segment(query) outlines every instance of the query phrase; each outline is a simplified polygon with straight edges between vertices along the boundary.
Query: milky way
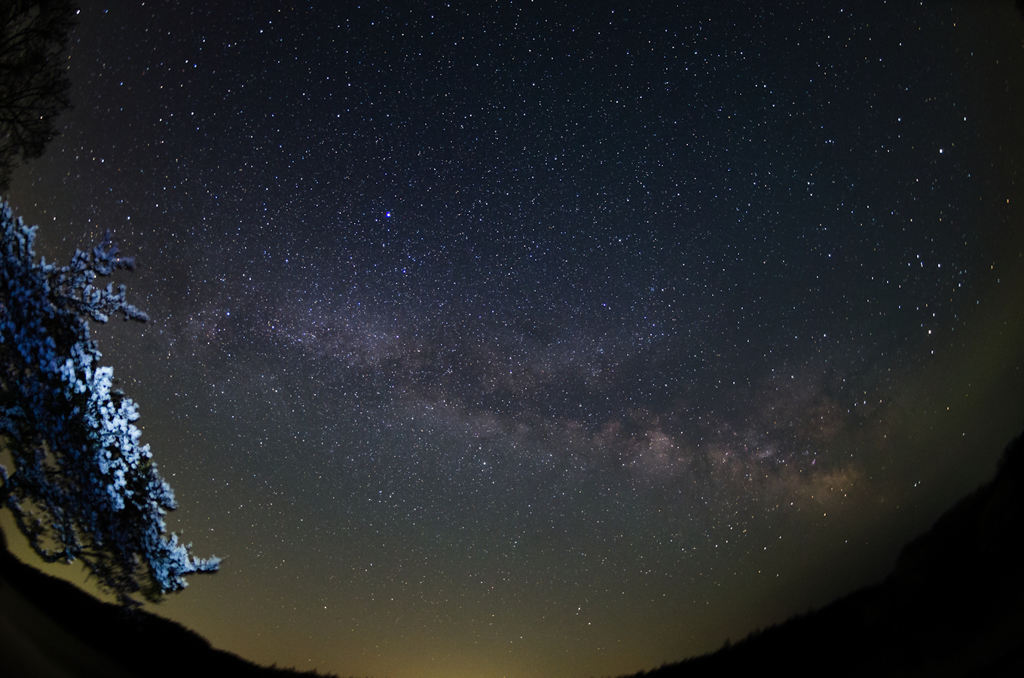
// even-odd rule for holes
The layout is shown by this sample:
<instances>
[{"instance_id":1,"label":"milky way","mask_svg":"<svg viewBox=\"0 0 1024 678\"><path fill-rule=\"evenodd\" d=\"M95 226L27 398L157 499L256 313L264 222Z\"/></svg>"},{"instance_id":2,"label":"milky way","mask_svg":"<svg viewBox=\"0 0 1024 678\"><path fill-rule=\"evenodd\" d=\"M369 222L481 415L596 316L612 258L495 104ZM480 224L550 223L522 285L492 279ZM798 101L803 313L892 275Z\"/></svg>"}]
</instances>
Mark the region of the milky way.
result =
<instances>
[{"instance_id":1,"label":"milky way","mask_svg":"<svg viewBox=\"0 0 1024 678\"><path fill-rule=\"evenodd\" d=\"M673 10L609 4L544 9L513 3L476 10L369 4L341 9L191 7L184 2L108 10L85 1L70 58L75 106L46 156L17 173L10 200L27 220L40 223L40 251L55 259L112 227L140 267L126 282L151 324L98 330L102 348L142 410L143 432L181 500L176 524L200 555L226 556L221 571L159 607L224 647L263 662L376 676L607 675L648 668L706 651L883 576L900 544L984 476L1021 419L1019 209L1020 20L1008 3L980 7L815 5L763 13L689 3Z\"/></svg>"}]
</instances>

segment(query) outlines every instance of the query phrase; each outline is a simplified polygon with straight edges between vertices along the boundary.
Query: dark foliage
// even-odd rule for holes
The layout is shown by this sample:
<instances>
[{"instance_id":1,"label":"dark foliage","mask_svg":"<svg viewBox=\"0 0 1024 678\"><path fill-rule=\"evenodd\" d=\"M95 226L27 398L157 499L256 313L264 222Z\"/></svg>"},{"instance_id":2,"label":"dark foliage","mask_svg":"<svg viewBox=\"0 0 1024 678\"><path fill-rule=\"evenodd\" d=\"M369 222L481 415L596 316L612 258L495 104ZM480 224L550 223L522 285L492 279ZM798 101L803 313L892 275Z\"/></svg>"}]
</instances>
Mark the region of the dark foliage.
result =
<instances>
[{"instance_id":1,"label":"dark foliage","mask_svg":"<svg viewBox=\"0 0 1024 678\"><path fill-rule=\"evenodd\" d=\"M20 162L39 157L51 139L57 134L56 117L71 105L68 95L70 85L66 65L60 58L68 43L70 31L75 24L76 4L69 0L3 0L0 4L0 192L8 188L13 170Z\"/></svg>"}]
</instances>

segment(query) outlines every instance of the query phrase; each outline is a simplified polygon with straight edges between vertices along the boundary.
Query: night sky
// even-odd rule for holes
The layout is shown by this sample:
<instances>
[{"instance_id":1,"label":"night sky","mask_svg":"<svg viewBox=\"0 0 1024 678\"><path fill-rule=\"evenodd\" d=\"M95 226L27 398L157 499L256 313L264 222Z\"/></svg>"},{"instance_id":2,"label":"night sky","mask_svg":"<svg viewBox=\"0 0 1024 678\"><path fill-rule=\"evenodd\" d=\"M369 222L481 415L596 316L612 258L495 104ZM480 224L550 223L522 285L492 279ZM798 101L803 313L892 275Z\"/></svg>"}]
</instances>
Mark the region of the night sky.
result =
<instances>
[{"instance_id":1,"label":"night sky","mask_svg":"<svg viewBox=\"0 0 1024 678\"><path fill-rule=\"evenodd\" d=\"M68 58L74 106L45 156L17 171L9 196L16 213L41 226L37 253L63 261L111 228L139 267L123 281L150 324L113 323L93 332L126 392L140 403L142 433L180 502L171 522L200 556L224 556L221 570L153 609L200 632L216 646L262 663L381 678L598 676L637 671L708 651L885 576L901 545L991 474L1002 448L1024 426L1024 22L1011 3L810 3L744 10L738 3L385 3L268 2L83 2Z\"/></svg>"}]
</instances>

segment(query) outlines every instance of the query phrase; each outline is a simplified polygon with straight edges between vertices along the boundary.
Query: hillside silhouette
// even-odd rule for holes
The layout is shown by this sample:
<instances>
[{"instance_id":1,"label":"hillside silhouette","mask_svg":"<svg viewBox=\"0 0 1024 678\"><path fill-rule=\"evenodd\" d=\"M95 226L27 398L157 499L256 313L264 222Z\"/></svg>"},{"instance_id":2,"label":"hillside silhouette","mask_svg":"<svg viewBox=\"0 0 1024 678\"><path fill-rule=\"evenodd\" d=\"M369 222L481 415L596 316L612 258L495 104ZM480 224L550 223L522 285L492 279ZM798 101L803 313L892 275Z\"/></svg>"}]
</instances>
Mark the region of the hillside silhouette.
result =
<instances>
[{"instance_id":1,"label":"hillside silhouette","mask_svg":"<svg viewBox=\"0 0 1024 678\"><path fill-rule=\"evenodd\" d=\"M966 497L941 516L930 530L905 546L891 574L880 584L860 589L820 609L752 634L734 646L728 644L717 652L634 674L628 678L693 678L730 676L775 669L787 676L929 676L1006 678L1024 676L1024 577L1020 543L1024 528L1024 433L1006 447L995 478Z\"/></svg>"},{"instance_id":2,"label":"hillside silhouette","mask_svg":"<svg viewBox=\"0 0 1024 678\"><path fill-rule=\"evenodd\" d=\"M19 561L7 551L4 536L0 530L0 671L5 678L37 677L68 678L113 678L201 676L214 675L244 678L283 678L324 674L259 666L230 653L213 648L207 640L177 623L143 611L126 611L119 606L101 601L67 582L45 574Z\"/></svg>"}]
</instances>

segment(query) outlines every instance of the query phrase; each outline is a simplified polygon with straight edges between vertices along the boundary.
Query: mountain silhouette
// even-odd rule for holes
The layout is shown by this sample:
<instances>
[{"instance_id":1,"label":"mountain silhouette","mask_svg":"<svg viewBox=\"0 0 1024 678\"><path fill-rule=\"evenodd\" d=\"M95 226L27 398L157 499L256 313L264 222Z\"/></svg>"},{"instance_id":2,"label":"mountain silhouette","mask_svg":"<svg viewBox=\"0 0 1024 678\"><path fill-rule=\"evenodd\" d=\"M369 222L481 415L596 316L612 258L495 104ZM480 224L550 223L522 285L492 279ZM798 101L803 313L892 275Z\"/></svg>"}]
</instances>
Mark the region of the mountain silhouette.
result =
<instances>
[{"instance_id":1,"label":"mountain silhouette","mask_svg":"<svg viewBox=\"0 0 1024 678\"><path fill-rule=\"evenodd\" d=\"M19 561L7 551L4 536L0 530L0 673L6 678L121 678L219 675L246 678L282 678L323 674L259 666L230 653L213 648L208 641L180 624L141 610L126 611L120 606L104 602L65 581L45 574Z\"/></svg>"},{"instance_id":2,"label":"mountain silhouette","mask_svg":"<svg viewBox=\"0 0 1024 678\"><path fill-rule=\"evenodd\" d=\"M1024 534L1024 433L1009 444L1000 461L996 477L957 503L937 520L930 530L905 546L891 574L881 583L856 591L820 609L754 633L742 641L706 655L635 674L629 678L697 678L706 676L741 675L748 671L780 670L785 676L928 676L1005 678L1024 676L1024 570L1021 566L1021 538Z\"/></svg>"}]
</instances>

